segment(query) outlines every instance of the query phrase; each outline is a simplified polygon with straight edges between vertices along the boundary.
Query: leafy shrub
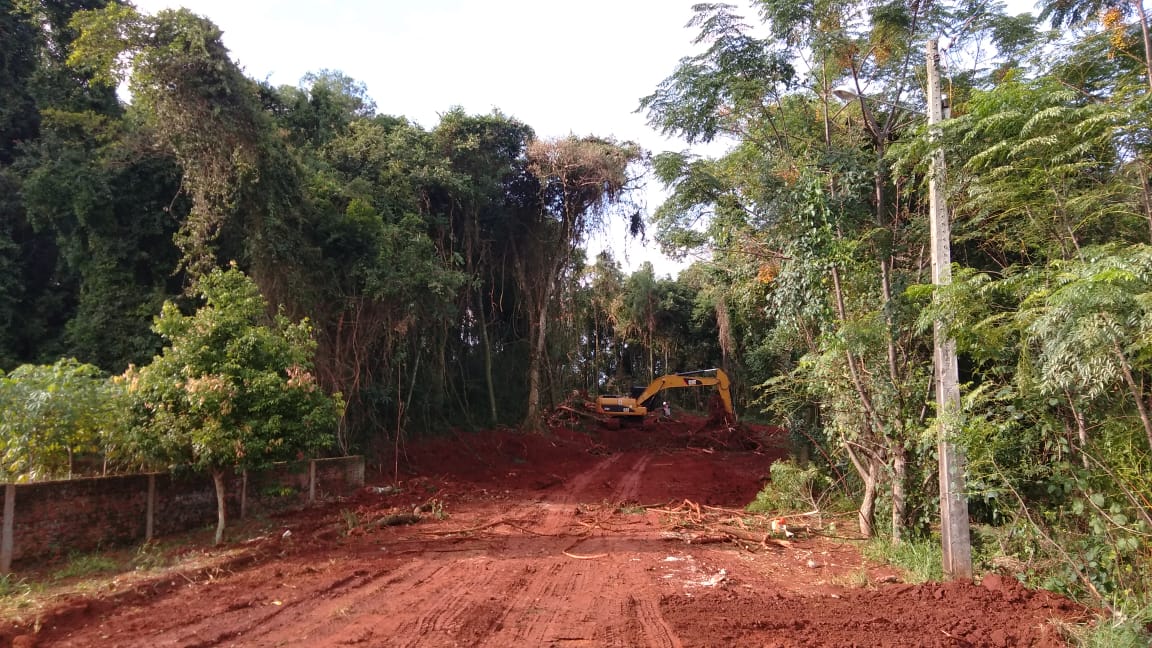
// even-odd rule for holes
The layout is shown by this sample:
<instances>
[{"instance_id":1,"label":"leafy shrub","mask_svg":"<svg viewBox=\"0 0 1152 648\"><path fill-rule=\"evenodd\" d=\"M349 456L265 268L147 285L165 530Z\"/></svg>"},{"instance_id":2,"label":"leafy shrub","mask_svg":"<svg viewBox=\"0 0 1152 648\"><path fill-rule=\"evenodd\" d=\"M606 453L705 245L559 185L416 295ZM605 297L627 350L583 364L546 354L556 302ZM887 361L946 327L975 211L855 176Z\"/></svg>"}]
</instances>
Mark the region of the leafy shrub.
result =
<instances>
[{"instance_id":1,"label":"leafy shrub","mask_svg":"<svg viewBox=\"0 0 1152 648\"><path fill-rule=\"evenodd\" d=\"M802 467L795 461L790 459L773 463L770 468L770 480L747 507L750 512L776 513L794 511L806 511L820 509L823 498L830 485L828 478L820 472L816 466L812 464Z\"/></svg>"},{"instance_id":2,"label":"leafy shrub","mask_svg":"<svg viewBox=\"0 0 1152 648\"><path fill-rule=\"evenodd\" d=\"M20 481L71 477L77 455L99 455L102 467L125 457L124 436L126 428L123 386L118 382L107 378L99 368L70 359L62 359L51 365L22 365L7 375L0 374L0 409L5 415L0 421L0 479Z\"/></svg>"}]
</instances>

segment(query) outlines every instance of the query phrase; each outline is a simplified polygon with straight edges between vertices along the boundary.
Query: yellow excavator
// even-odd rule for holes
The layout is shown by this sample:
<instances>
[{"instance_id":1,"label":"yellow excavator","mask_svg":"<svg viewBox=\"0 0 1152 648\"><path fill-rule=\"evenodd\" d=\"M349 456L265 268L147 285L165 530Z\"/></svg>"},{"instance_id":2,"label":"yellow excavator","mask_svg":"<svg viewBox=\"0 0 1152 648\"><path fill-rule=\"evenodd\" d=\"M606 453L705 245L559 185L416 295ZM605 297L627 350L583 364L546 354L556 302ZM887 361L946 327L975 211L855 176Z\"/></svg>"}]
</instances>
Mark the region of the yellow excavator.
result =
<instances>
[{"instance_id":1,"label":"yellow excavator","mask_svg":"<svg viewBox=\"0 0 1152 648\"><path fill-rule=\"evenodd\" d=\"M666 375L653 380L647 387L634 387L630 396L616 395L600 395L596 401L596 412L611 419L642 421L649 412L657 411L660 407L655 401L657 395L664 389L675 388L715 386L727 415L734 424L736 418L732 403L729 378L722 369L710 369Z\"/></svg>"}]
</instances>

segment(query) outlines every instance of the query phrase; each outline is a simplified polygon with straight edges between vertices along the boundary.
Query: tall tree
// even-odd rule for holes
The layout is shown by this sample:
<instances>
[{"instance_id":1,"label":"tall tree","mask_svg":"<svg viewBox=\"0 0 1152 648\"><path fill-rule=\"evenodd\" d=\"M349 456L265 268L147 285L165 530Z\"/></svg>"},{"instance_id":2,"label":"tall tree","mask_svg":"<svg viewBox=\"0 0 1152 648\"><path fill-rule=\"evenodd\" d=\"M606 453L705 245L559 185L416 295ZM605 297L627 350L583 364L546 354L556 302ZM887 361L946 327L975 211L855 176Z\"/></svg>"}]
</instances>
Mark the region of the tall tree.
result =
<instances>
[{"instance_id":1,"label":"tall tree","mask_svg":"<svg viewBox=\"0 0 1152 648\"><path fill-rule=\"evenodd\" d=\"M771 383L775 388L796 390L775 402L809 404L782 414L822 410L824 427L856 471L863 487L859 517L861 532L871 536L880 484L890 485L893 536L899 538L914 517L907 508L908 467L930 450L918 441L925 411L923 362L927 348L915 325L916 306L904 297L904 287L920 281L923 201L902 194L910 179L892 174L889 151L893 143L914 134L915 103L924 101L915 80L923 59L917 43L929 31L950 22L965 27L954 35L954 47L962 47L995 22L984 4L827 3L801 4L768 0L758 3L768 35L758 38L730 4L700 4L691 24L701 29L696 42L707 47L701 54L686 58L655 92L640 101L652 124L664 132L705 141L724 134L735 143L729 154L714 162L672 153L657 156L657 173L674 192L657 213L660 234L668 246L710 246L714 258L722 260L733 305L758 295L768 303L768 341L752 345L772 354L788 349L790 380ZM821 420L803 413L804 421Z\"/></svg>"},{"instance_id":2,"label":"tall tree","mask_svg":"<svg viewBox=\"0 0 1152 648\"><path fill-rule=\"evenodd\" d=\"M529 358L526 426L533 429L540 426L545 403L544 382L548 352L547 342L549 318L560 280L571 262L577 248L588 232L600 226L613 208L626 201L633 184L629 166L641 159L642 151L633 144L592 137L570 137L550 141L534 140L527 148L528 170L539 184L539 193L526 213L526 234L517 242L516 271L529 319Z\"/></svg>"},{"instance_id":3,"label":"tall tree","mask_svg":"<svg viewBox=\"0 0 1152 648\"><path fill-rule=\"evenodd\" d=\"M260 90L229 57L219 28L209 20L185 10L163 10L154 15L141 14L128 5L113 4L100 11L79 12L71 23L80 33L68 62L112 86L127 80L139 110L157 141L175 155L183 174L183 186L191 198L191 212L181 225L177 241L183 253L182 264L194 278L231 259L242 259L269 298L278 303L293 303L306 284L299 260L316 256L308 214L302 211L300 172L276 135L260 101Z\"/></svg>"}]
</instances>

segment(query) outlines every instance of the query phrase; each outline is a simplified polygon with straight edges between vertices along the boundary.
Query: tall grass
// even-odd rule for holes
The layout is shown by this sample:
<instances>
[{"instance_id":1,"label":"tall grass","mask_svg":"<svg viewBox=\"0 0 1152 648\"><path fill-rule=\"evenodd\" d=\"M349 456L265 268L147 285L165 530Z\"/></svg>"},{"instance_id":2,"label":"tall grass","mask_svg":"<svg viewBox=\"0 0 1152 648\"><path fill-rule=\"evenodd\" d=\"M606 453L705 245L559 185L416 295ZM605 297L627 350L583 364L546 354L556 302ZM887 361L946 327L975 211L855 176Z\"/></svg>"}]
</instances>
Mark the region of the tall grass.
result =
<instances>
[{"instance_id":1,"label":"tall grass","mask_svg":"<svg viewBox=\"0 0 1152 648\"><path fill-rule=\"evenodd\" d=\"M864 545L864 553L869 559L889 564L899 568L905 572L905 581L911 583L943 580L942 551L939 540L925 539L903 541L898 544L892 544L888 538L876 538Z\"/></svg>"}]
</instances>

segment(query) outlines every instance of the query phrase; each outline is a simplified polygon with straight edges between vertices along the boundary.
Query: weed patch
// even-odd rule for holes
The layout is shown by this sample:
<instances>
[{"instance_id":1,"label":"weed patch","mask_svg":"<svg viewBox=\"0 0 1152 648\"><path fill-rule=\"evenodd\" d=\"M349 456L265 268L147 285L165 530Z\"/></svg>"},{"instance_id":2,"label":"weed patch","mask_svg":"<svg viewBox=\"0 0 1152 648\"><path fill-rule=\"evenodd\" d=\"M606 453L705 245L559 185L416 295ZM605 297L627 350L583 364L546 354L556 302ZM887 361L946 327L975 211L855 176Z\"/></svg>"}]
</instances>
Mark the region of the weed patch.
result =
<instances>
[{"instance_id":1,"label":"weed patch","mask_svg":"<svg viewBox=\"0 0 1152 648\"><path fill-rule=\"evenodd\" d=\"M119 570L121 567L115 561L103 554L93 553L91 554L74 554L69 557L68 564L61 569L52 574L52 579L61 580L73 578L84 578Z\"/></svg>"},{"instance_id":2,"label":"weed patch","mask_svg":"<svg viewBox=\"0 0 1152 648\"><path fill-rule=\"evenodd\" d=\"M871 559L898 567L905 572L905 582L918 583L943 580L942 551L939 541L929 539L904 541L898 544L893 544L886 538L876 538L863 547L864 554Z\"/></svg>"}]
</instances>

